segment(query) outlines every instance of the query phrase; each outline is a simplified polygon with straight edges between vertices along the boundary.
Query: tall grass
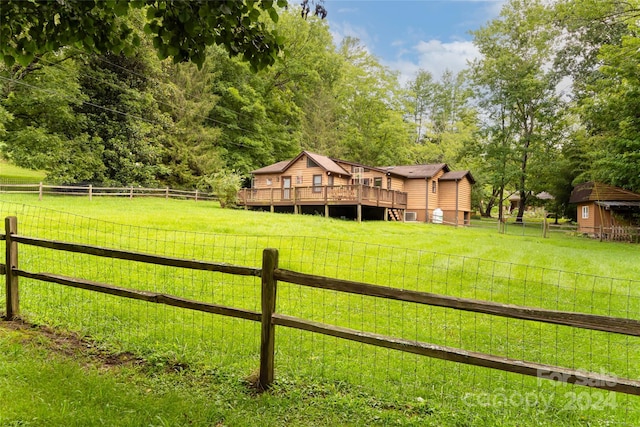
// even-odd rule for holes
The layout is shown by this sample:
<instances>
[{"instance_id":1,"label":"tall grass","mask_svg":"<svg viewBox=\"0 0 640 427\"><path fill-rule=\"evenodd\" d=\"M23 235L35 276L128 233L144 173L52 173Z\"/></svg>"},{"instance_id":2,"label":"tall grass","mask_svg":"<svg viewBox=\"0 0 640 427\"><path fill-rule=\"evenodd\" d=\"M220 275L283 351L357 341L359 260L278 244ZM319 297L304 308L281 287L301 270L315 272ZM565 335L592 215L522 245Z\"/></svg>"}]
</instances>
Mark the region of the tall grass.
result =
<instances>
[{"instance_id":1,"label":"tall grass","mask_svg":"<svg viewBox=\"0 0 640 427\"><path fill-rule=\"evenodd\" d=\"M50 198L40 202L27 196L13 196L0 206L3 215L18 214L20 234L198 259L259 266L263 247L279 248L281 267L317 274L415 290L516 304L640 319L640 288L636 282L638 246L618 243L602 243L567 235L555 235L550 239L501 235L493 231L420 224L338 221L325 218L223 210L213 203L144 199L102 199ZM428 402L434 424L517 425L523 416L540 425L580 425L584 422L632 424L640 422L638 398L569 386L562 388L546 381L415 356L282 328L277 331L276 377L281 386L321 382L343 387L353 394L365 389L398 400ZM640 378L640 340L597 332L388 301L280 284L277 312L351 328L537 362ZM259 328L257 324L139 302L22 280L21 289L22 308L30 319L79 331L111 346L132 351L151 359L209 369L215 367L228 375L248 375L257 367ZM46 271L259 311L259 280L212 273L194 272L25 247L21 247L20 267L32 271Z\"/></svg>"}]
</instances>

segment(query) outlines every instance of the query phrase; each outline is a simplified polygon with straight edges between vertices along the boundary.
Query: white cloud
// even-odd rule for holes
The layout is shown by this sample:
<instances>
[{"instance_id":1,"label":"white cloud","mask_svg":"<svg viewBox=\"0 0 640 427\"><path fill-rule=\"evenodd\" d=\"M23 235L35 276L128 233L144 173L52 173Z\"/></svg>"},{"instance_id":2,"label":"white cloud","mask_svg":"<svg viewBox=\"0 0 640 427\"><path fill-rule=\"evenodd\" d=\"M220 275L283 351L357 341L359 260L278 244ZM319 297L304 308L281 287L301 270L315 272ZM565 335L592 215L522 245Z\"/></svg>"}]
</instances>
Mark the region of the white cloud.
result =
<instances>
[{"instance_id":1,"label":"white cloud","mask_svg":"<svg viewBox=\"0 0 640 427\"><path fill-rule=\"evenodd\" d=\"M346 37L353 37L359 39L365 47L369 50L373 43L373 39L364 28L352 25L348 22L332 22L330 26L330 32L336 46L339 46Z\"/></svg>"},{"instance_id":2,"label":"white cloud","mask_svg":"<svg viewBox=\"0 0 640 427\"><path fill-rule=\"evenodd\" d=\"M401 76L400 79L402 83L405 83L413 78L419 69L422 69L430 72L437 81L446 69L457 73L466 68L468 62L481 56L476 46L470 41L463 41L443 42L435 39L427 41L421 41L412 48L413 55L416 59L411 61L402 59L386 64L391 68L400 71Z\"/></svg>"}]
</instances>

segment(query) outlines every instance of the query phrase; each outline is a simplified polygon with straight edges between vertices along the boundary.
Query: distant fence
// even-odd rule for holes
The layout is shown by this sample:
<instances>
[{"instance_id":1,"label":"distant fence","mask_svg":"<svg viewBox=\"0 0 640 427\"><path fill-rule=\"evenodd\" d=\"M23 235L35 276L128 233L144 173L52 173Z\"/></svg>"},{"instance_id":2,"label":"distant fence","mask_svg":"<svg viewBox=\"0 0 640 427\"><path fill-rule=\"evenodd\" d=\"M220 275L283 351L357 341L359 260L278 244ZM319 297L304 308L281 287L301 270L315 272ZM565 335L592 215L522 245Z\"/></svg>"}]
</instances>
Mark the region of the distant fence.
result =
<instances>
[{"instance_id":1,"label":"distant fence","mask_svg":"<svg viewBox=\"0 0 640 427\"><path fill-rule=\"evenodd\" d=\"M128 187L103 187L90 185L84 186L58 185L53 185L40 183L36 184L22 184L6 183L0 182L0 194L4 193L23 194L38 194L40 200L46 195L85 196L89 198L105 196L122 197L157 197L202 200L219 200L215 194L204 192L197 190L190 191L184 190L176 190L168 187L162 188L149 188L132 186Z\"/></svg>"},{"instance_id":2,"label":"distant fence","mask_svg":"<svg viewBox=\"0 0 640 427\"><path fill-rule=\"evenodd\" d=\"M303 273L279 268L279 250L264 248L261 268L178 258L26 236L18 233L17 217L6 217L5 232L1 237L6 241L6 259L0 270L6 275L6 319L12 319L20 314L19 278L24 278L126 298L251 321L260 323L260 355L259 386L264 389L271 387L275 377L276 326L296 329L403 352L545 379L634 395L640 395L640 380L581 370L573 368L505 357L448 346L434 344L324 323L279 313L276 309L278 296L276 289L279 282L325 291L331 291L425 306L452 309L456 311L530 321L629 337L640 337L640 320L501 303L390 287ZM252 276L261 278L261 312L207 302L197 301L160 292L131 289L50 272L36 272L22 269L18 262L18 252L22 246L40 248L74 254L82 254L113 260L124 260L181 269L222 273L226 275ZM333 302L327 302L329 309L333 309Z\"/></svg>"},{"instance_id":3,"label":"distant fence","mask_svg":"<svg viewBox=\"0 0 640 427\"><path fill-rule=\"evenodd\" d=\"M545 237L549 237L554 234L575 234L577 231L577 225L568 223L556 224L552 220L544 219L533 219L524 218L522 222L517 222L513 219L506 220L501 222L494 218L484 218L472 220L470 226L476 228L493 229L499 233L511 235Z\"/></svg>"}]
</instances>

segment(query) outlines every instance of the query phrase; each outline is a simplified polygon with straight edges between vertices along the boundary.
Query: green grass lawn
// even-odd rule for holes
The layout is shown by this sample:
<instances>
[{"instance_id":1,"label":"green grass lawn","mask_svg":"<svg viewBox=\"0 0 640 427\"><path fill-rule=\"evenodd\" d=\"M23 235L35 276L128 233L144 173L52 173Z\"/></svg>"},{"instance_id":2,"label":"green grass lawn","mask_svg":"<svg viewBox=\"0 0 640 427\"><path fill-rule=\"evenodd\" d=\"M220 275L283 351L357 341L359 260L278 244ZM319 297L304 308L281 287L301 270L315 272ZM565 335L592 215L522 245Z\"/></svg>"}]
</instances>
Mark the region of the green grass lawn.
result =
<instances>
[{"instance_id":1,"label":"green grass lawn","mask_svg":"<svg viewBox=\"0 0 640 427\"><path fill-rule=\"evenodd\" d=\"M36 171L19 167L12 164L4 160L0 159L0 183L37 183L44 180L46 173L43 171Z\"/></svg>"},{"instance_id":2,"label":"green grass lawn","mask_svg":"<svg viewBox=\"0 0 640 427\"><path fill-rule=\"evenodd\" d=\"M624 243L604 243L557 232L547 238L499 234L494 230L417 224L343 221L318 217L286 215L220 209L216 203L157 199L46 197L39 203L37 196L3 195L0 205L3 215L18 214L20 234L184 257L259 266L263 247L279 248L282 268L416 290L556 309L640 318L638 246ZM404 354L281 328L277 330L276 367L277 391L256 397L235 396L221 425L245 425L237 418L230 422L229 413L247 410L264 412L263 425L390 425L605 425L610 422L640 424L639 399L543 381ZM515 320L312 290L280 283L277 311L317 321L414 340L640 379L640 346L637 339ZM196 313L23 280L21 284L21 307L29 320L80 332L112 350L133 352L153 366L187 366L183 375L207 376L212 371L225 382L235 383L256 371L259 342L259 324ZM259 311L259 279L193 272L21 247L20 266L26 270L51 272ZM298 417L294 396L328 414L324 423L318 412ZM360 413L346 403L350 398L364 407ZM194 418L193 425L210 425L202 419ZM197 388L198 395L212 392Z\"/></svg>"}]
</instances>

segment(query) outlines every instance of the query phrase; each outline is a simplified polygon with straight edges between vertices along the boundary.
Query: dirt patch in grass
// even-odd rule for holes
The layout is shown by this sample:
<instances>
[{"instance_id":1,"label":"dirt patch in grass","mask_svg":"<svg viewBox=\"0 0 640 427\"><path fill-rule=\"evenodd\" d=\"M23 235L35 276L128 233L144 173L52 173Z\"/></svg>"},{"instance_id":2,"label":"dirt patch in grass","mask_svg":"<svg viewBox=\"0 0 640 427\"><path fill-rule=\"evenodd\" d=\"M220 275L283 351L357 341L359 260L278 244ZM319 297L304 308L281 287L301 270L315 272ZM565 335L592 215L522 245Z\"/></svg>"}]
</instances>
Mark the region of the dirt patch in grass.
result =
<instances>
[{"instance_id":1,"label":"dirt patch in grass","mask_svg":"<svg viewBox=\"0 0 640 427\"><path fill-rule=\"evenodd\" d=\"M69 331L59 330L47 326L32 324L20 319L8 320L1 318L0 323L0 334L3 329L20 332L19 338L23 343L44 348L57 354L83 361L105 369L126 366L140 366L145 364L144 360L128 352L115 353L101 347L91 340Z\"/></svg>"}]
</instances>

